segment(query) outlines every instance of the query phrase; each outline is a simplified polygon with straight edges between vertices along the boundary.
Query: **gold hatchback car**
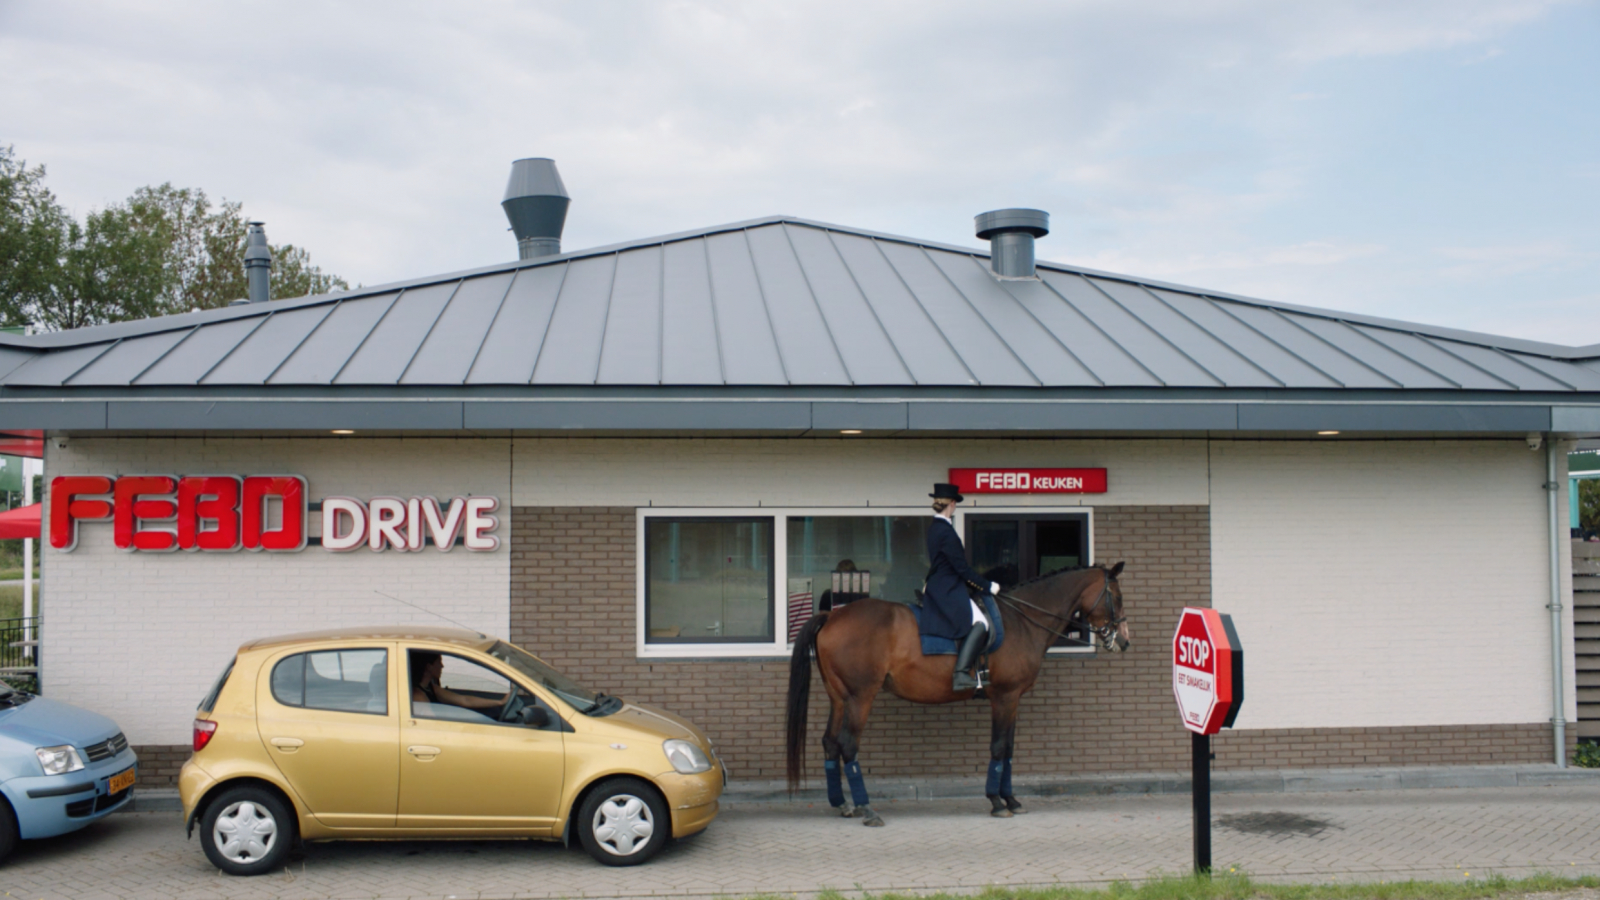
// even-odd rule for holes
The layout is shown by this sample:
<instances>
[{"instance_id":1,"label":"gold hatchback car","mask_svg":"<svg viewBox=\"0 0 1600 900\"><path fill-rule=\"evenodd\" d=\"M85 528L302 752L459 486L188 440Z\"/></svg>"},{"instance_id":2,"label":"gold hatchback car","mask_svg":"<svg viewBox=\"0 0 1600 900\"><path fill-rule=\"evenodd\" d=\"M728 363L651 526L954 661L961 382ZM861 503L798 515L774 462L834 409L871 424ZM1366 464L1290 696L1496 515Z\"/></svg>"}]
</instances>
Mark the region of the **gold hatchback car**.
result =
<instances>
[{"instance_id":1,"label":"gold hatchback car","mask_svg":"<svg viewBox=\"0 0 1600 900\"><path fill-rule=\"evenodd\" d=\"M294 840L531 837L580 843L600 863L623 866L646 862L665 842L705 830L717 813L726 774L705 734L683 718L586 689L517 646L472 631L399 628L303 633L245 643L200 706L194 724L194 752L179 776L188 833L198 824L205 854L220 870L241 876L278 869Z\"/></svg>"}]
</instances>

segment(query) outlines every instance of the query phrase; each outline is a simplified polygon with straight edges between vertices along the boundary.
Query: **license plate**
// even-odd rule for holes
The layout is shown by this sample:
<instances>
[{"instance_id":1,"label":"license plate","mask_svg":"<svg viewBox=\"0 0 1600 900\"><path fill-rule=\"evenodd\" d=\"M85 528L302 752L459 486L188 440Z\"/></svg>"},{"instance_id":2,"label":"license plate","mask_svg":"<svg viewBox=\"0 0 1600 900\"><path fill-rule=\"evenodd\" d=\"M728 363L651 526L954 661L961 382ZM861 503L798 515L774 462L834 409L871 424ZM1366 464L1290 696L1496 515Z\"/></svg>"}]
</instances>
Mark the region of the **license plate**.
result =
<instances>
[{"instance_id":1,"label":"license plate","mask_svg":"<svg viewBox=\"0 0 1600 900\"><path fill-rule=\"evenodd\" d=\"M109 781L108 792L114 794L121 792L134 784L135 780L135 771L132 767L110 777Z\"/></svg>"}]
</instances>

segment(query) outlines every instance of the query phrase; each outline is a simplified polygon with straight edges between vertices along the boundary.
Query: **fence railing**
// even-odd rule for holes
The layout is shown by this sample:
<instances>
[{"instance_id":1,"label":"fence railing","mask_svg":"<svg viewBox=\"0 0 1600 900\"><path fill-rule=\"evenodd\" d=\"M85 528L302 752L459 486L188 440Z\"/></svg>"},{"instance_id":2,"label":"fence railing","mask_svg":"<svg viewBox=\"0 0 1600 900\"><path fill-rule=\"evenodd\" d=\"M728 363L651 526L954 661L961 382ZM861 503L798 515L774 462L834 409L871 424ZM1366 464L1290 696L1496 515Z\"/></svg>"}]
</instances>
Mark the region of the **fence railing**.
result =
<instances>
[{"instance_id":1,"label":"fence railing","mask_svg":"<svg viewBox=\"0 0 1600 900\"><path fill-rule=\"evenodd\" d=\"M37 680L40 662L40 640L42 617L34 617L0 619L0 678Z\"/></svg>"}]
</instances>

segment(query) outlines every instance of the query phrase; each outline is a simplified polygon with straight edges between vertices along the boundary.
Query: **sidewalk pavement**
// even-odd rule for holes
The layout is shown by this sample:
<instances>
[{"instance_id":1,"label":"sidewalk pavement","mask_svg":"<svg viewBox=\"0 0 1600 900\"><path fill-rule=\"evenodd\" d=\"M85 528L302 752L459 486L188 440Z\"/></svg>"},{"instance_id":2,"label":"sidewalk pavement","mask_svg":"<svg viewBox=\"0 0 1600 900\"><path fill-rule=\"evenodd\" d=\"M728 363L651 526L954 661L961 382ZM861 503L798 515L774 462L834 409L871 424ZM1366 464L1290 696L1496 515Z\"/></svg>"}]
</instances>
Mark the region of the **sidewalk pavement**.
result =
<instances>
[{"instance_id":1,"label":"sidewalk pavement","mask_svg":"<svg viewBox=\"0 0 1600 900\"><path fill-rule=\"evenodd\" d=\"M15 897L443 898L710 897L781 893L812 894L828 886L844 893L975 891L989 885L1096 884L1187 871L1192 861L1190 799L1176 776L1149 776L1150 791L1071 792L1026 800L1031 813L1006 820L989 818L983 799L885 799L874 804L889 824L878 830L839 817L819 801L769 802L743 785L707 833L672 845L645 867L610 870L559 844L500 841L423 841L314 844L294 854L285 872L253 879L228 878L210 867L196 842L185 842L179 818L169 811L114 815L75 835L23 844L0 870L0 884ZM1214 798L1214 858L1220 869L1237 866L1263 880L1374 881L1414 878L1479 879L1495 873L1515 877L1542 871L1600 876L1600 777L1585 772L1566 779L1560 769L1532 767L1513 768L1511 785L1439 788L1453 776L1459 784L1509 777L1498 769L1435 770L1431 787L1380 786L1395 770L1353 779L1350 771L1252 775L1268 791L1220 790ZM958 785L911 784L911 790L954 790ZM1327 790L1337 779L1359 789ZM1393 776L1416 781L1421 769Z\"/></svg>"}]
</instances>

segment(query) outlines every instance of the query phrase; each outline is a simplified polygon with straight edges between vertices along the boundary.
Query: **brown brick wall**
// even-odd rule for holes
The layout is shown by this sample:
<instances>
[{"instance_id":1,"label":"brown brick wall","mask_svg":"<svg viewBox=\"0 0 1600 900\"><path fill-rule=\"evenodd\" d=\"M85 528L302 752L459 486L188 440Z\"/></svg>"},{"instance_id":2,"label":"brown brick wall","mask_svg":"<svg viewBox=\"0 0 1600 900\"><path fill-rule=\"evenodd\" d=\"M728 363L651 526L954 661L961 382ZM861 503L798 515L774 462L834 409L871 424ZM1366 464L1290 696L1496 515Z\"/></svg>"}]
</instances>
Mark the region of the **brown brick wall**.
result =
<instances>
[{"instance_id":1,"label":"brown brick wall","mask_svg":"<svg viewBox=\"0 0 1600 900\"><path fill-rule=\"evenodd\" d=\"M695 721L714 739L735 778L781 779L787 660L638 660L635 653L636 517L633 508L514 508L509 637L590 686L674 711ZM1173 709L1167 630L1185 605L1210 605L1210 528L1206 507L1101 507L1094 512L1095 550L1099 562L1127 561L1121 581L1134 641L1127 654L1047 658L1038 684L1022 701L1015 758L1017 774L1066 775L1184 770L1189 766L1189 740ZM1224 733L1215 744L1218 768L1295 767L1546 762L1550 757L1549 725L1267 730ZM990 713L982 701L934 707L911 704L884 693L878 697L864 738L861 759L865 772L882 777L974 775L986 770ZM819 741L828 703L814 668L808 760L820 772Z\"/></svg>"},{"instance_id":2,"label":"brown brick wall","mask_svg":"<svg viewBox=\"0 0 1600 900\"><path fill-rule=\"evenodd\" d=\"M161 789L176 788L180 769L193 753L190 745L142 745L133 747L138 757L138 787L146 789Z\"/></svg>"}]
</instances>

